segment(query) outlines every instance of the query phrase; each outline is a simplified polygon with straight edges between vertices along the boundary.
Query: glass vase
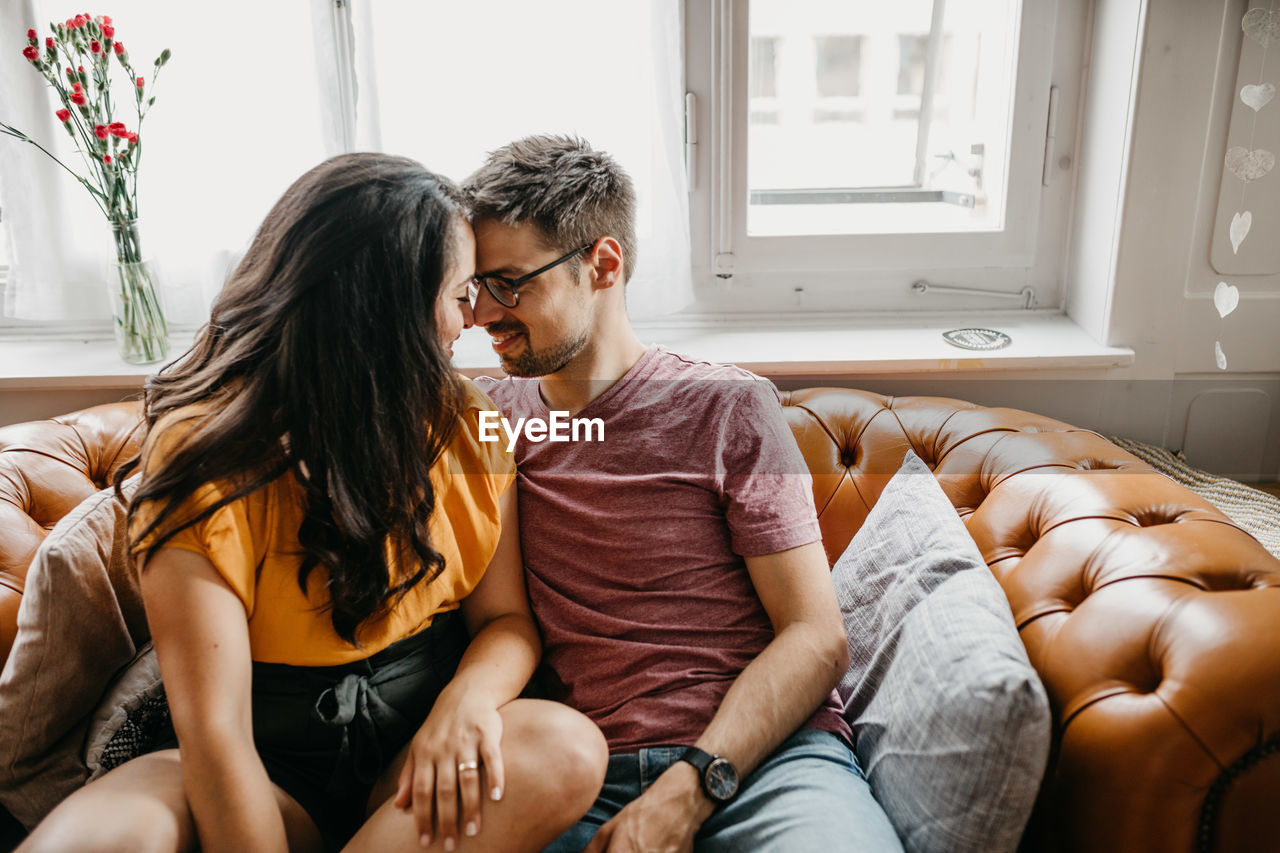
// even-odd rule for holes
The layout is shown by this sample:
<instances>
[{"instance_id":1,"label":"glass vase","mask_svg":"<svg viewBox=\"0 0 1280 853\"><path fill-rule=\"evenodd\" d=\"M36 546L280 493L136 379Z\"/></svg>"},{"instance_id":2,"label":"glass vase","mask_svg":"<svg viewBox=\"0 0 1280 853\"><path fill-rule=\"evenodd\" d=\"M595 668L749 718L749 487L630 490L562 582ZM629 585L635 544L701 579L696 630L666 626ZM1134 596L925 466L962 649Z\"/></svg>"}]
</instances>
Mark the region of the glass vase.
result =
<instances>
[{"instance_id":1,"label":"glass vase","mask_svg":"<svg viewBox=\"0 0 1280 853\"><path fill-rule=\"evenodd\" d=\"M111 225L117 260L108 266L108 289L113 319L114 335L120 357L130 364L146 364L160 361L168 355L168 331L160 294L159 282L152 262L142 256L137 220L112 220Z\"/></svg>"}]
</instances>

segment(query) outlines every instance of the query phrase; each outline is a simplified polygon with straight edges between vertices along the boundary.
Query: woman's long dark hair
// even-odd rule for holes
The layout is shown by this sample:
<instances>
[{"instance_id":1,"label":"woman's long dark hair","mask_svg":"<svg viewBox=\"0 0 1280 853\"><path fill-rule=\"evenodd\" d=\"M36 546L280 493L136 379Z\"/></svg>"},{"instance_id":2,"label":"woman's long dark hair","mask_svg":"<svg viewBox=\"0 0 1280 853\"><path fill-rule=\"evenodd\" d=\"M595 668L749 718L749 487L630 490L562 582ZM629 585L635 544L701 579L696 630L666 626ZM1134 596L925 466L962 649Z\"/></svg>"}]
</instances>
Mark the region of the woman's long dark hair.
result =
<instances>
[{"instance_id":1,"label":"woman's long dark hair","mask_svg":"<svg viewBox=\"0 0 1280 853\"><path fill-rule=\"evenodd\" d=\"M376 154L352 154L332 158L300 177L270 211L243 259L215 301L210 320L190 352L149 381L144 394L148 430L165 414L199 402L198 414L179 425L180 439L159 470L146 470L131 503L130 519L142 502L155 502L158 514L133 537L132 546L156 532L141 557L148 558L175 533L289 472L305 487L305 517L297 534L304 553L297 579L305 595L308 576L319 564L326 568L334 631L352 645L359 624L384 612L415 584L436 578L445 562L432 545L428 524L435 498L429 471L452 436L462 409L463 390L437 335L436 304L446 270L451 268L462 210L457 188L412 160ZM180 517L181 504L205 483L218 483L225 494L196 517ZM394 585L386 543L393 543L400 579ZM137 457L119 470L117 486L140 465Z\"/></svg>"}]
</instances>

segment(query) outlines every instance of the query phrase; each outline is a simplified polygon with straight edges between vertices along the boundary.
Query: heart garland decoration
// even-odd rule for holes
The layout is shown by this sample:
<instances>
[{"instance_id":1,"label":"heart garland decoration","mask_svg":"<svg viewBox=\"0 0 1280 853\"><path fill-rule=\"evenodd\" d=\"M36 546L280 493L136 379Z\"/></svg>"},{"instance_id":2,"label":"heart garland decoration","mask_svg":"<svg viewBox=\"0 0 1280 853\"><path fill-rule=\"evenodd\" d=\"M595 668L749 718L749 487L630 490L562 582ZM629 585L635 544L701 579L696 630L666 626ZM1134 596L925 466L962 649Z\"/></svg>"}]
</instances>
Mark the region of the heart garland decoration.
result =
<instances>
[{"instance_id":1,"label":"heart garland decoration","mask_svg":"<svg viewBox=\"0 0 1280 853\"><path fill-rule=\"evenodd\" d=\"M1257 113L1273 99L1276 93L1276 87L1270 83L1250 84L1243 86L1240 92L1240 97L1243 102Z\"/></svg>"},{"instance_id":2,"label":"heart garland decoration","mask_svg":"<svg viewBox=\"0 0 1280 853\"><path fill-rule=\"evenodd\" d=\"M1246 211L1234 213L1229 229L1229 233L1230 239L1234 253L1238 254L1239 247L1246 237L1251 229L1252 219L1251 211Z\"/></svg>"},{"instance_id":3,"label":"heart garland decoration","mask_svg":"<svg viewBox=\"0 0 1280 853\"><path fill-rule=\"evenodd\" d=\"M1242 20L1242 28L1245 34L1259 43L1265 48L1273 41L1280 41L1280 12L1274 12L1260 8L1249 9Z\"/></svg>"},{"instance_id":4,"label":"heart garland decoration","mask_svg":"<svg viewBox=\"0 0 1280 853\"><path fill-rule=\"evenodd\" d=\"M1239 289L1220 280L1213 293L1213 303L1219 314L1223 319L1238 307L1240 296Z\"/></svg>"},{"instance_id":5,"label":"heart garland decoration","mask_svg":"<svg viewBox=\"0 0 1280 853\"><path fill-rule=\"evenodd\" d=\"M1251 150L1238 146L1234 146L1226 152L1225 164L1229 171L1238 178L1247 183L1262 178L1275 167L1275 154L1265 149L1255 149Z\"/></svg>"}]
</instances>

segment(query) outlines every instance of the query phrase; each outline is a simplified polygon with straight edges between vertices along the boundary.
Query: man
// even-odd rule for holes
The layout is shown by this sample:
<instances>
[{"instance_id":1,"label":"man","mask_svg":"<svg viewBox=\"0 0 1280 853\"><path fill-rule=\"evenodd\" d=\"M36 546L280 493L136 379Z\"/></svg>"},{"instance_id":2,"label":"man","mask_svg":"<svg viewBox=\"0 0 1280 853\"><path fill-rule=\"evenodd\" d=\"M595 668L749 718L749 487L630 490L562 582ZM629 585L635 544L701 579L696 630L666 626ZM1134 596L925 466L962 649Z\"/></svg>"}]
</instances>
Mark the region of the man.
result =
<instances>
[{"instance_id":1,"label":"man","mask_svg":"<svg viewBox=\"0 0 1280 853\"><path fill-rule=\"evenodd\" d=\"M543 442L516 427L520 518L528 590L544 637L544 665L551 694L589 715L605 732L611 755L606 786L587 817L549 849L557 851L723 851L900 850L900 845L856 765L834 688L847 664L846 642L815 515L808 475L771 385L741 369L691 360L639 342L626 314L624 288L636 258L633 184L613 159L570 137L525 138L496 151L466 183L477 241L476 324L486 327L509 379L482 383L512 425L520 418L547 420L554 411L603 423L603 441Z\"/></svg>"}]
</instances>

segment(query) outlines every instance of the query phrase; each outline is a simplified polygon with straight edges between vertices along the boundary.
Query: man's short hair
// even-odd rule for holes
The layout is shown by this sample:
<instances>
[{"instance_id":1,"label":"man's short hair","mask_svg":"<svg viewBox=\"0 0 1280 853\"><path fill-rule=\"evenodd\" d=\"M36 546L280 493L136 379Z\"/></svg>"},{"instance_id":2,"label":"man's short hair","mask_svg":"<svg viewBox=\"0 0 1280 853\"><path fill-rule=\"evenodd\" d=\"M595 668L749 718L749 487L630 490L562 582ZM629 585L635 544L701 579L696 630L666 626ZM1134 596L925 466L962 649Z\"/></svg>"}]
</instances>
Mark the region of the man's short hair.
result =
<instances>
[{"instance_id":1,"label":"man's short hair","mask_svg":"<svg viewBox=\"0 0 1280 853\"><path fill-rule=\"evenodd\" d=\"M629 280L637 258L637 242L635 234L635 189L630 177L611 155L592 149L587 142L575 136L538 135L521 138L490 153L486 162L462 184L473 221L492 219L512 227L531 221L554 249L566 251L589 244L604 236L614 237L622 247L624 280Z\"/></svg>"}]
</instances>

